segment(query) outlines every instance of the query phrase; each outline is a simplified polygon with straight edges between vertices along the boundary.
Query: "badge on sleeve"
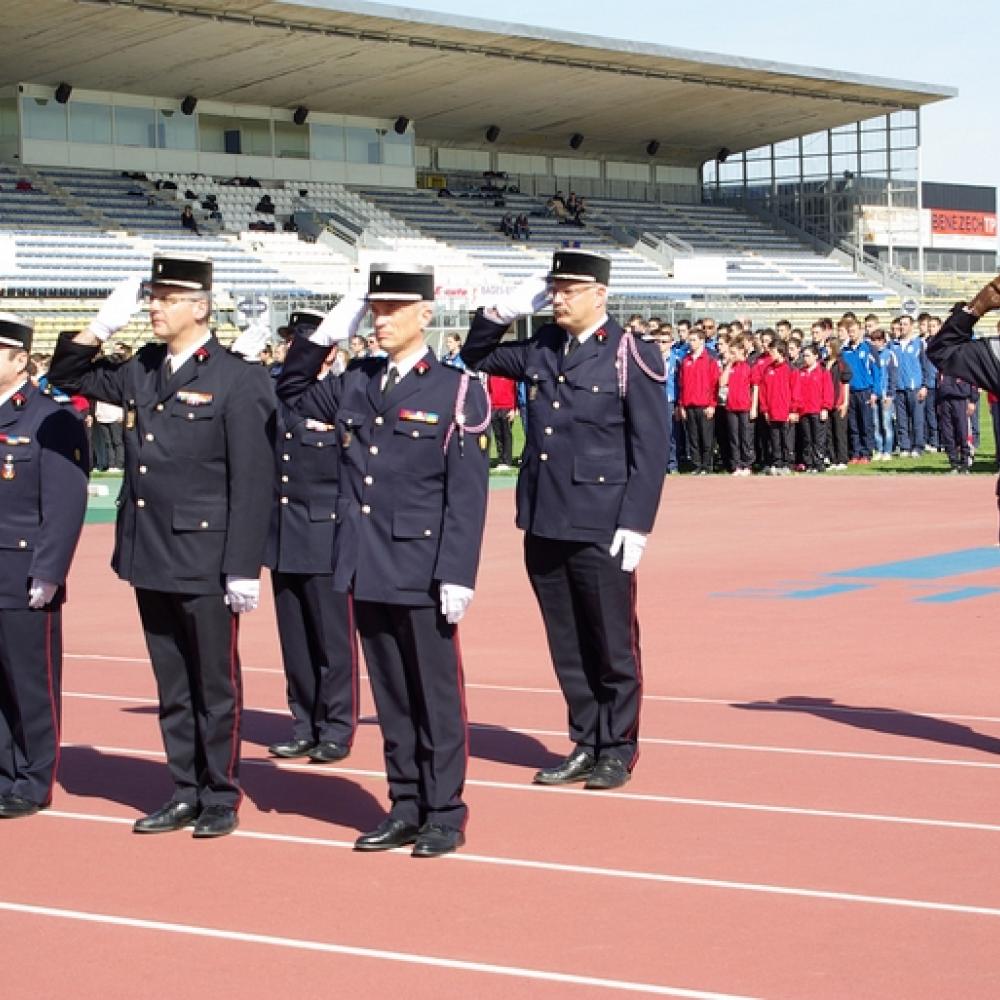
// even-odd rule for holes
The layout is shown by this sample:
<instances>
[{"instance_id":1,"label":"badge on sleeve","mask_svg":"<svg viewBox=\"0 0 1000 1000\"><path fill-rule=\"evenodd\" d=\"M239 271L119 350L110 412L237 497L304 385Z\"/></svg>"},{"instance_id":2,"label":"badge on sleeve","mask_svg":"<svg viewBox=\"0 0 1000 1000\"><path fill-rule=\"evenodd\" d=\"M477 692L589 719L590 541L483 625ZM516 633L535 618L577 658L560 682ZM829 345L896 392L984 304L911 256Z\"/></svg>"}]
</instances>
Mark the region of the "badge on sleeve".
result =
<instances>
[{"instance_id":1,"label":"badge on sleeve","mask_svg":"<svg viewBox=\"0 0 1000 1000\"><path fill-rule=\"evenodd\" d=\"M7 481L12 481L15 477L15 468L12 460L12 456L8 455L0 469L0 479Z\"/></svg>"}]
</instances>

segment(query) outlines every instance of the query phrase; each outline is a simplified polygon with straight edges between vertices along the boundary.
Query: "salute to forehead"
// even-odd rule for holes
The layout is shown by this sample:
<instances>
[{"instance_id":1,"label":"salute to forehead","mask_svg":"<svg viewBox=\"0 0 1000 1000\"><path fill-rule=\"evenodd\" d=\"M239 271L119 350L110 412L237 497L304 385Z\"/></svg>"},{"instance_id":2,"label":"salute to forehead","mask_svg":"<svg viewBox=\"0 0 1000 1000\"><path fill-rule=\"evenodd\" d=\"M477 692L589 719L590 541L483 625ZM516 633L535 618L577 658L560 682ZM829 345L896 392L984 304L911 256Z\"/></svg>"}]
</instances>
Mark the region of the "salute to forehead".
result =
<instances>
[{"instance_id":1,"label":"salute to forehead","mask_svg":"<svg viewBox=\"0 0 1000 1000\"><path fill-rule=\"evenodd\" d=\"M610 258L592 252L577 250L555 251L551 270L548 277L552 284L554 321L563 329L575 334L581 333L599 321L605 313L611 265Z\"/></svg>"}]
</instances>

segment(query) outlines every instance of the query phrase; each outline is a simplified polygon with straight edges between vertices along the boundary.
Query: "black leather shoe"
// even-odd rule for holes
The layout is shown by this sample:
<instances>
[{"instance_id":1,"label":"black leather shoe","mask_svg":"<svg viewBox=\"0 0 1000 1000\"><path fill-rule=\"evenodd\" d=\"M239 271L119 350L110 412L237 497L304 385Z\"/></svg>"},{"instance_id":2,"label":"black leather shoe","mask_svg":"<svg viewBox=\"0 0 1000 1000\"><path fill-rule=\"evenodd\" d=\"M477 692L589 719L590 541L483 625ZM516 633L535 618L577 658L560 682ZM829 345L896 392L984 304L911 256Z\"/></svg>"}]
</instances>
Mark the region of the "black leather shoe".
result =
<instances>
[{"instance_id":1,"label":"black leather shoe","mask_svg":"<svg viewBox=\"0 0 1000 1000\"><path fill-rule=\"evenodd\" d=\"M317 763L329 763L339 761L344 759L350 754L350 748L330 741L321 741L312 748L308 755L310 760Z\"/></svg>"},{"instance_id":2,"label":"black leather shoe","mask_svg":"<svg viewBox=\"0 0 1000 1000\"><path fill-rule=\"evenodd\" d=\"M275 743L268 746L268 752L273 756L284 758L295 758L307 756L317 745L316 741L309 739L291 739L291 740Z\"/></svg>"},{"instance_id":3,"label":"black leather shoe","mask_svg":"<svg viewBox=\"0 0 1000 1000\"><path fill-rule=\"evenodd\" d=\"M587 779L593 771L596 763L595 757L587 751L578 750L568 756L556 766L538 771L533 778L534 783L546 785L555 785L576 782Z\"/></svg>"},{"instance_id":4,"label":"black leather shoe","mask_svg":"<svg viewBox=\"0 0 1000 1000\"><path fill-rule=\"evenodd\" d=\"M199 810L197 806L179 802L169 802L158 810L136 821L133 826L133 833L150 834L176 831L184 828L194 822L198 816Z\"/></svg>"},{"instance_id":5,"label":"black leather shoe","mask_svg":"<svg viewBox=\"0 0 1000 1000\"><path fill-rule=\"evenodd\" d=\"M14 794L7 794L0 797L0 819L20 818L32 815L44 807L38 803Z\"/></svg>"},{"instance_id":6,"label":"black leather shoe","mask_svg":"<svg viewBox=\"0 0 1000 1000\"><path fill-rule=\"evenodd\" d=\"M211 838L224 836L230 834L236 830L239 824L237 811L233 808L219 805L215 805L204 808L198 818L193 831L193 838Z\"/></svg>"},{"instance_id":7,"label":"black leather shoe","mask_svg":"<svg viewBox=\"0 0 1000 1000\"><path fill-rule=\"evenodd\" d=\"M411 844L416 841L419 829L415 824L410 824L403 821L390 818L386 818L376 829L360 836L355 842L354 849L360 851L380 851L389 850Z\"/></svg>"},{"instance_id":8,"label":"black leather shoe","mask_svg":"<svg viewBox=\"0 0 1000 1000\"><path fill-rule=\"evenodd\" d=\"M600 790L607 790L621 787L629 781L631 775L627 767L619 758L608 756L600 758L585 784L585 789Z\"/></svg>"},{"instance_id":9,"label":"black leather shoe","mask_svg":"<svg viewBox=\"0 0 1000 1000\"><path fill-rule=\"evenodd\" d=\"M413 857L424 858L437 857L453 852L465 843L464 834L459 830L441 825L428 823L420 828L412 854Z\"/></svg>"}]
</instances>

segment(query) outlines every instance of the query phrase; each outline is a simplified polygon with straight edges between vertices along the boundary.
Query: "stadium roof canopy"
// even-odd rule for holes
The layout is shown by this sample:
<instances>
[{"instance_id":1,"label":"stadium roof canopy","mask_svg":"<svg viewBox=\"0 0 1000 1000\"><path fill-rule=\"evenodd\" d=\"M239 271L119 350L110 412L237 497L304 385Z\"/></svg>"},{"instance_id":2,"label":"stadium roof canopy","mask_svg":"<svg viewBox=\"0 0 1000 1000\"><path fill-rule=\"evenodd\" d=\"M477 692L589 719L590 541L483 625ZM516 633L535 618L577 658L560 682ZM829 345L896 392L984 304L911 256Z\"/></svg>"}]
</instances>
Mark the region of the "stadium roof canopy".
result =
<instances>
[{"instance_id":1,"label":"stadium roof canopy","mask_svg":"<svg viewBox=\"0 0 1000 1000\"><path fill-rule=\"evenodd\" d=\"M638 41L620 41L520 25L433 14L395 6L331 0L5 0L0 84L68 82L78 88L181 98L190 93L202 99L386 118L405 116L414 121L421 141L464 147L485 146L484 130L494 124L502 130L494 148L520 152L569 155L569 135L579 132L585 137L578 156L643 160L647 143L658 140L660 162L693 166L713 157L722 146L735 152L897 110L916 108L957 94L950 88L671 48Z\"/></svg>"}]
</instances>

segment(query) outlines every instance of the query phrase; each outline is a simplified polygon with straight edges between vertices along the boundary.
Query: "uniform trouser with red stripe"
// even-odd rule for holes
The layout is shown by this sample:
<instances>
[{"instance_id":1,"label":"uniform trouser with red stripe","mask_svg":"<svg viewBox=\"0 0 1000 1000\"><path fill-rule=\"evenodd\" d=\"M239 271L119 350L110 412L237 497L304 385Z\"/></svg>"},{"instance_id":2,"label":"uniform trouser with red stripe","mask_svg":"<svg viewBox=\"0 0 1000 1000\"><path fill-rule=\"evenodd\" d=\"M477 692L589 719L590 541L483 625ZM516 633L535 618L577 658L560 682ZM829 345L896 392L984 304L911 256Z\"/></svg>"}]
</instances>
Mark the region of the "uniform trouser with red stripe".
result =
<instances>
[{"instance_id":1,"label":"uniform trouser with red stripe","mask_svg":"<svg viewBox=\"0 0 1000 1000\"><path fill-rule=\"evenodd\" d=\"M618 757L630 770L636 760L642 681L636 601L635 574L621 570L621 554L613 558L604 544L547 539L528 533L524 540L526 568L542 614L554 668L568 707L569 738L578 748L600 756Z\"/></svg>"},{"instance_id":2,"label":"uniform trouser with red stripe","mask_svg":"<svg viewBox=\"0 0 1000 1000\"><path fill-rule=\"evenodd\" d=\"M242 690L240 666L237 649L238 617L225 604L223 595L193 595L136 589L138 608L158 689L160 726L170 772L176 786L172 800L193 805L239 807L242 795L239 784L239 767Z\"/></svg>"},{"instance_id":3,"label":"uniform trouser with red stripe","mask_svg":"<svg viewBox=\"0 0 1000 1000\"><path fill-rule=\"evenodd\" d=\"M358 688L357 649L350 596L345 593L334 591L330 574L302 574L271 571L272 583L289 707L293 718L293 739L332 742L349 748L353 743L357 722Z\"/></svg>"},{"instance_id":4,"label":"uniform trouser with red stripe","mask_svg":"<svg viewBox=\"0 0 1000 1000\"><path fill-rule=\"evenodd\" d=\"M436 607L416 607L355 600L355 613L383 739L392 818L413 824L433 823L464 831L468 810L462 798L468 760L468 737L462 664L456 625L449 625Z\"/></svg>"},{"instance_id":5,"label":"uniform trouser with red stripe","mask_svg":"<svg viewBox=\"0 0 1000 1000\"><path fill-rule=\"evenodd\" d=\"M41 805L50 803L59 756L61 669L61 609L50 610L0 609L0 795L13 794Z\"/></svg>"}]
</instances>

